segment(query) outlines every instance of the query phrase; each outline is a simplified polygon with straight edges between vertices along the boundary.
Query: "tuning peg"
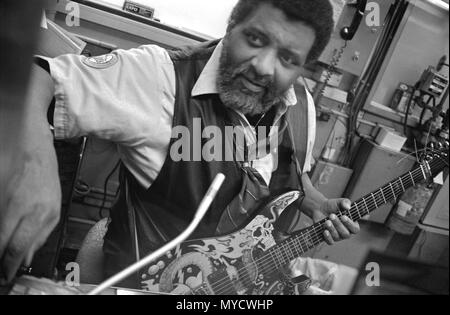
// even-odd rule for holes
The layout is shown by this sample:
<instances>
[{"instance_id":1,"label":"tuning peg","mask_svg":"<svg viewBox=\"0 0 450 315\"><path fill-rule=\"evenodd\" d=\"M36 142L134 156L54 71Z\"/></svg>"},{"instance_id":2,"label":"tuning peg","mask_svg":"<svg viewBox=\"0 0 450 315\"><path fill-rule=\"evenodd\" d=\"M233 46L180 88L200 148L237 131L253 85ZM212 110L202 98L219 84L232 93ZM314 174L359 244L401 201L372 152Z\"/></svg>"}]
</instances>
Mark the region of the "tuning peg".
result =
<instances>
[{"instance_id":1,"label":"tuning peg","mask_svg":"<svg viewBox=\"0 0 450 315\"><path fill-rule=\"evenodd\" d=\"M432 141L429 145L429 146L431 153L435 152L435 145Z\"/></svg>"}]
</instances>

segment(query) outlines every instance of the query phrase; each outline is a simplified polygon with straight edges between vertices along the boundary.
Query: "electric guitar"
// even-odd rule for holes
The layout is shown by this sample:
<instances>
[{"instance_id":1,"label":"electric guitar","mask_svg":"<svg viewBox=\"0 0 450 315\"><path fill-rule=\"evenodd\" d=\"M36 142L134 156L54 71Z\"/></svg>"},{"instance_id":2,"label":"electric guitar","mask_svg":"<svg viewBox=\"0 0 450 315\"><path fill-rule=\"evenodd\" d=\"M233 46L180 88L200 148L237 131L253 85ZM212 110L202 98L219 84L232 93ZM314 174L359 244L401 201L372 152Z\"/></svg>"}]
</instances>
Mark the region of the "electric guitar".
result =
<instances>
[{"instance_id":1,"label":"electric guitar","mask_svg":"<svg viewBox=\"0 0 450 315\"><path fill-rule=\"evenodd\" d=\"M212 238L188 241L183 243L141 272L141 283L144 290L169 294L186 295L275 295L292 294L296 279L289 279L282 270L293 260L324 242L325 219L307 228L283 238L276 228L276 222L283 212L300 197L299 191L292 191L282 195L268 203L245 228L229 235ZM425 180L435 177L448 166L448 149L446 153L434 154L431 160L421 163L420 166L353 203L349 211L337 213L339 217L346 215L354 221L358 221L383 205L396 199L409 188Z\"/></svg>"}]
</instances>

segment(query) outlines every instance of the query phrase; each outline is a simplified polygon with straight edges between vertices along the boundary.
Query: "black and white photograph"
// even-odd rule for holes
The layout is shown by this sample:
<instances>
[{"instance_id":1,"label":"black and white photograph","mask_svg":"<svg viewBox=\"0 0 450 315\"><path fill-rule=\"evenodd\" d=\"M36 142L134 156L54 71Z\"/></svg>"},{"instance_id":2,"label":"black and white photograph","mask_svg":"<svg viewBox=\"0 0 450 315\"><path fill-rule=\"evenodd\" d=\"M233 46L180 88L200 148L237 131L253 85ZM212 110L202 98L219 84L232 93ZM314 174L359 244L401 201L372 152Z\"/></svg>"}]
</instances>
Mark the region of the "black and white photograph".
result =
<instances>
[{"instance_id":1,"label":"black and white photograph","mask_svg":"<svg viewBox=\"0 0 450 315\"><path fill-rule=\"evenodd\" d=\"M169 312L277 311L304 302L299 296L324 296L449 295L449 0L0 0L0 296L61 295L147 296Z\"/></svg>"}]
</instances>

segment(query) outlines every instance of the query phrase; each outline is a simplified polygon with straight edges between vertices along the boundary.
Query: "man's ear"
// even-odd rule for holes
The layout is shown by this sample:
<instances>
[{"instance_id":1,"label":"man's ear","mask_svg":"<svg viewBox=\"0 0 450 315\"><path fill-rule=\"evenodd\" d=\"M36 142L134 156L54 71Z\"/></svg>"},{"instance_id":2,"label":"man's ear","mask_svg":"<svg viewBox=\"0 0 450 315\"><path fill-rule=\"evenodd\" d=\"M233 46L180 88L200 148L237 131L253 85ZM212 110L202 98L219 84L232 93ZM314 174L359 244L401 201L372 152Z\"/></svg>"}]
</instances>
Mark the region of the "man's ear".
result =
<instances>
[{"instance_id":1,"label":"man's ear","mask_svg":"<svg viewBox=\"0 0 450 315\"><path fill-rule=\"evenodd\" d=\"M224 45L228 44L229 38L231 35L234 29L234 28L232 29L227 31L222 40L222 41Z\"/></svg>"}]
</instances>

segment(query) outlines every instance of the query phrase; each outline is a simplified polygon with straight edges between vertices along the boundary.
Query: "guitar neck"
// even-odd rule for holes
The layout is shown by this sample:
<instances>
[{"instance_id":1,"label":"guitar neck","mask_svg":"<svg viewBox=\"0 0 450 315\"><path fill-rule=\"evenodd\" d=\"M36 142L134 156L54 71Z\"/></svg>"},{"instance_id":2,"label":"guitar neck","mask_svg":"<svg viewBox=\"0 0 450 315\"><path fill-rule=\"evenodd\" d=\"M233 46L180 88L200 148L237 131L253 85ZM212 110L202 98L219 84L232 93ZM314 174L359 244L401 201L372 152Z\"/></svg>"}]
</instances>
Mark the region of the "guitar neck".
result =
<instances>
[{"instance_id":1,"label":"guitar neck","mask_svg":"<svg viewBox=\"0 0 450 315\"><path fill-rule=\"evenodd\" d=\"M425 164L402 176L353 203L349 211L336 213L338 217L347 216L353 221L357 221L365 217L378 208L396 199L408 189L423 181L430 175L435 175L443 169L443 163L435 160L430 164ZM325 223L329 219L325 219L299 232L269 250L267 253L271 258L276 266L281 267L324 242Z\"/></svg>"}]
</instances>

